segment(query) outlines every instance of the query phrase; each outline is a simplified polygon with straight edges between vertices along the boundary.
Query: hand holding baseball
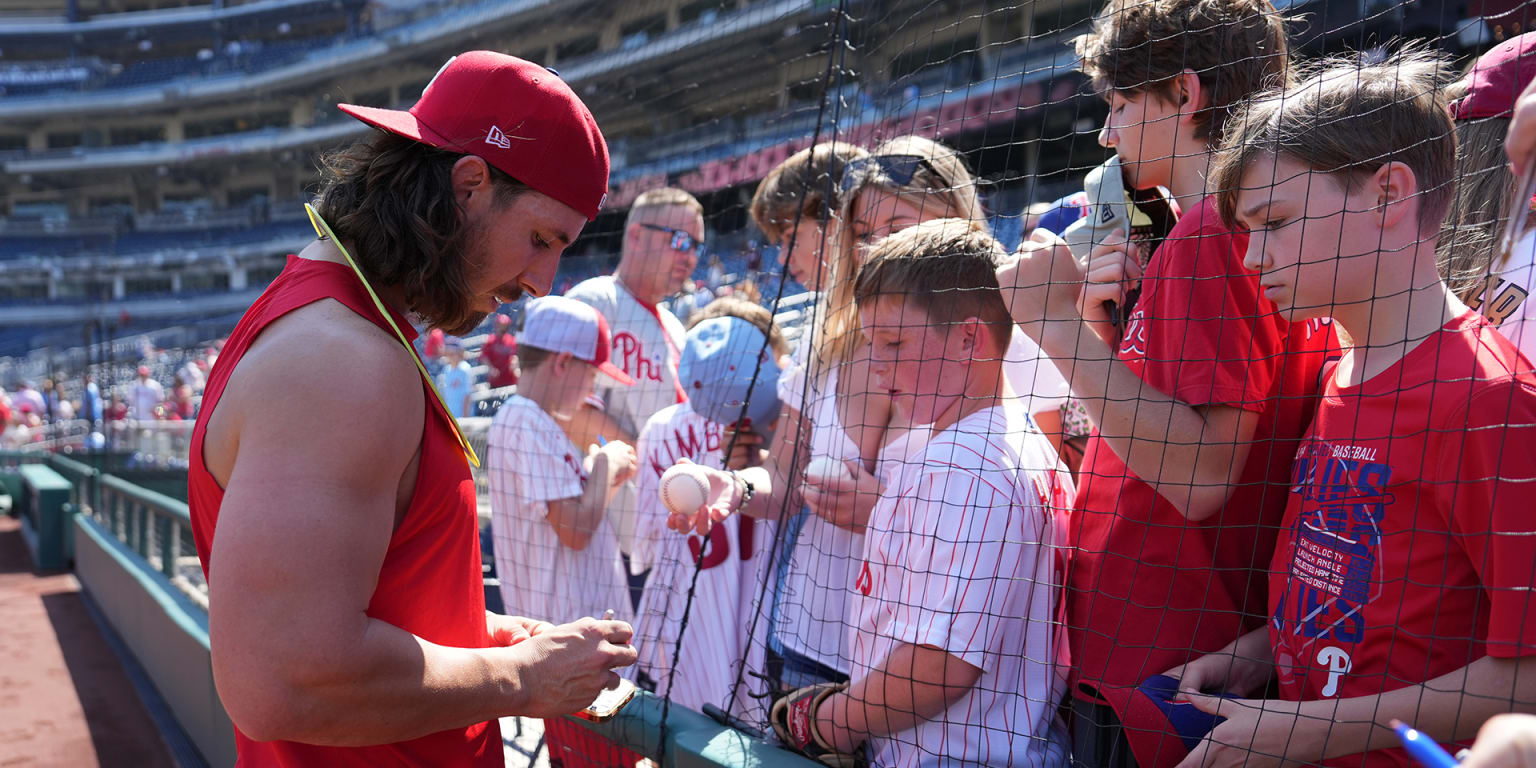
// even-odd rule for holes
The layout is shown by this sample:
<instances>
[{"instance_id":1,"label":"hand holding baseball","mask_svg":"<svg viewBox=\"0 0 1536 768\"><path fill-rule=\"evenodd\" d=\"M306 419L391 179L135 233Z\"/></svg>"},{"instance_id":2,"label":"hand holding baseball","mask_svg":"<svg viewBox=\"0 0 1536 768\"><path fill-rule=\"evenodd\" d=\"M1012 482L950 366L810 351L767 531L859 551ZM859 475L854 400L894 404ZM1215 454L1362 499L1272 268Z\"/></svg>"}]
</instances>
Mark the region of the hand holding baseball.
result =
<instances>
[{"instance_id":1,"label":"hand holding baseball","mask_svg":"<svg viewBox=\"0 0 1536 768\"><path fill-rule=\"evenodd\" d=\"M684 458L663 473L658 488L663 504L669 509L668 528L681 533L696 532L704 535L713 524L727 517L735 507L740 490L735 479L730 473L698 465Z\"/></svg>"}]
</instances>

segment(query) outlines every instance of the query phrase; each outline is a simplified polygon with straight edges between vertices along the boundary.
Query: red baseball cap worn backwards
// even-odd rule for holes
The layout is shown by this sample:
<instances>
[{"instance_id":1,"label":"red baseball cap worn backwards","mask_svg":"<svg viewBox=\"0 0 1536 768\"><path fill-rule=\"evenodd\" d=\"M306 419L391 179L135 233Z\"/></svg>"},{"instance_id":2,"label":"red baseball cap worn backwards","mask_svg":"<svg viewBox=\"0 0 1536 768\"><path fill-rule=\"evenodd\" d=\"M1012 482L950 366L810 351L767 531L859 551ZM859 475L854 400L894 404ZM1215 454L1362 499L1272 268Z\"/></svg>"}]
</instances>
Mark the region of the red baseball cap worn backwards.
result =
<instances>
[{"instance_id":1,"label":"red baseball cap worn backwards","mask_svg":"<svg viewBox=\"0 0 1536 768\"><path fill-rule=\"evenodd\" d=\"M606 143L591 113L570 87L555 72L531 62L491 51L470 51L451 58L438 72L409 112L340 103L337 108L371 126L436 147L483 158L491 165L593 220L601 209L608 189L609 155Z\"/></svg>"},{"instance_id":2,"label":"red baseball cap worn backwards","mask_svg":"<svg viewBox=\"0 0 1536 768\"><path fill-rule=\"evenodd\" d=\"M1463 81L1468 86L1466 95L1451 104L1449 109L1456 120L1511 117L1516 99L1536 74L1536 33L1527 33L1509 39L1491 49L1478 59Z\"/></svg>"}]
</instances>

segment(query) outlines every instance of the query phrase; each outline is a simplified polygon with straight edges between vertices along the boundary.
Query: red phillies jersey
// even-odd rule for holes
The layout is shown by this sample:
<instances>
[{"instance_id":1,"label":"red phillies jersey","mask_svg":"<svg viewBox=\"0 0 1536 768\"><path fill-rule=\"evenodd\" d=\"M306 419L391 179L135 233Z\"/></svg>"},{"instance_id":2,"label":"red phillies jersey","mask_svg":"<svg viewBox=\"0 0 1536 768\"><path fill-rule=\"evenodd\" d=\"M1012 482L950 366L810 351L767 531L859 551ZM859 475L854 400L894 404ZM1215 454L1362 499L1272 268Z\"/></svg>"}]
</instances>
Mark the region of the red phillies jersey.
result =
<instances>
[{"instance_id":1,"label":"red phillies jersey","mask_svg":"<svg viewBox=\"0 0 1536 768\"><path fill-rule=\"evenodd\" d=\"M1091 436L1079 477L1079 491L1071 524L1074 559L1068 581L1068 614L1076 693L1093 700L1077 683L1097 689L1130 686L1224 645L1263 622L1265 571L1285 502L1289 463L1315 403L1318 376L1330 350L1338 350L1332 329L1326 322L1290 324L1275 314L1273 303L1261 300L1256 274L1241 266L1248 235L1224 227L1210 197L1182 217L1147 265L1138 302L1126 326L1117 357L1149 386L1191 406L1216 405L1237 407L1258 415L1254 444L1230 500L1219 513L1201 522L1191 522L1130 470L1097 431Z\"/></svg>"},{"instance_id":2,"label":"red phillies jersey","mask_svg":"<svg viewBox=\"0 0 1536 768\"><path fill-rule=\"evenodd\" d=\"M1392 367L1358 386L1344 387L1328 380L1311 430L1297 450L1289 502L1270 572L1271 634L1283 698L1293 700L1370 696L1431 680L1485 656L1516 657L1536 652L1536 622L1530 621L1536 557L1536 520L1530 514L1529 490L1536 475L1536 379L1531 376L1512 345L1475 312L1468 312L1419 344ZM1330 765L1369 766L1414 765L1402 750L1382 750L1332 761Z\"/></svg>"},{"instance_id":3,"label":"red phillies jersey","mask_svg":"<svg viewBox=\"0 0 1536 768\"><path fill-rule=\"evenodd\" d=\"M489 368L488 384L494 388L515 385L518 379L513 364L517 351L517 343L511 331L500 334L492 334L482 346L481 355L482 360Z\"/></svg>"},{"instance_id":4,"label":"red phillies jersey","mask_svg":"<svg viewBox=\"0 0 1536 768\"><path fill-rule=\"evenodd\" d=\"M472 648L488 646L475 490L467 461L449 425L448 417L423 381L422 395L428 404L414 494L404 519L391 537L367 614L437 644ZM393 334L354 273L346 265L290 257L284 270L252 305L231 334L207 381L201 413L190 445L189 504L196 547L206 578L224 492L202 461L206 425L217 406L221 393L248 348L266 326L293 310L324 298L334 299ZM493 721L394 744L356 748L325 747L286 742L256 742L235 731L240 766L369 766L392 765L502 766L504 759L498 723ZM412 339L416 333L400 314L392 313L401 329Z\"/></svg>"}]
</instances>

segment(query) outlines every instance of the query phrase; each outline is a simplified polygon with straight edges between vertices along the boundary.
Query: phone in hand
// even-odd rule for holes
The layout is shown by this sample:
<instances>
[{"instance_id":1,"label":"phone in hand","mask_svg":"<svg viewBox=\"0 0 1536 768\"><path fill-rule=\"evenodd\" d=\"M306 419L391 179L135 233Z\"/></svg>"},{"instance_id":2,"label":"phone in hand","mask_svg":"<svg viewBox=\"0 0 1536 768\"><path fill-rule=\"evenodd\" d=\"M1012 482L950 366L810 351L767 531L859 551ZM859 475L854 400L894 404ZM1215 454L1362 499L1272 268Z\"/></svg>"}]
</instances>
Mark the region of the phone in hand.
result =
<instances>
[{"instance_id":1,"label":"phone in hand","mask_svg":"<svg viewBox=\"0 0 1536 768\"><path fill-rule=\"evenodd\" d=\"M627 679L620 678L618 685L612 688L604 689L593 702L584 709L576 713L577 717L596 722L605 722L615 717L618 713L635 695L638 690L634 683Z\"/></svg>"}]
</instances>

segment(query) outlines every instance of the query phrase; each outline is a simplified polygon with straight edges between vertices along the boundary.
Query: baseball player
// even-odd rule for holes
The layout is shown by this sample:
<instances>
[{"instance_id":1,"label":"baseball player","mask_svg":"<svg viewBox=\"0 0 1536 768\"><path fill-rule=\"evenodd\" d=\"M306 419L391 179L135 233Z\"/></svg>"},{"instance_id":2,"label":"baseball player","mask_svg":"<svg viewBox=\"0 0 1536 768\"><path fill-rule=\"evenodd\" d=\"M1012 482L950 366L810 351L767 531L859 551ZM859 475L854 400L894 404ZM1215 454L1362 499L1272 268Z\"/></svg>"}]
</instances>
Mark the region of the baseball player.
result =
<instances>
[{"instance_id":1,"label":"baseball player","mask_svg":"<svg viewBox=\"0 0 1536 768\"><path fill-rule=\"evenodd\" d=\"M637 531L634 559L653 570L642 596L636 622L641 659L635 670L652 680L656 692L696 711L708 703L736 713L747 711L747 695L760 692L754 678L741 676L741 666L760 670L763 644L749 642L774 533L774 522L745 516L711 528L706 535L667 531L668 510L658 486L662 473L682 459L713 468L723 468L723 425L742 421L742 403L751 399L745 418L754 424L774 424L779 406L774 390L779 372L776 360L788 350L767 309L735 298L716 299L698 313L684 343L680 370L691 401L664 408L648 421L639 440ZM682 654L675 654L690 587L694 589Z\"/></svg>"},{"instance_id":2,"label":"baseball player","mask_svg":"<svg viewBox=\"0 0 1536 768\"><path fill-rule=\"evenodd\" d=\"M1251 104L1213 171L1222 214L1264 241L1245 258L1281 312L1297 319L1331 317L1356 343L1327 374L1320 404L1294 463L1288 503L1269 571L1269 622L1221 650L1171 672L1199 708L1225 718L1181 766L1230 765L1252 752L1267 761L1342 766L1402 766L1414 763L1384 724L1399 718L1436 741L1465 743L1495 713L1536 710L1536 626L1532 622L1536 529L1527 498L1536 473L1536 378L1513 345L1454 295L1436 272L1436 241L1452 197L1455 139L1444 96L1435 84L1447 61L1425 53L1405 52L1376 64L1343 62ZM1259 693L1277 676L1281 701L1221 700L1201 692Z\"/></svg>"}]
</instances>

